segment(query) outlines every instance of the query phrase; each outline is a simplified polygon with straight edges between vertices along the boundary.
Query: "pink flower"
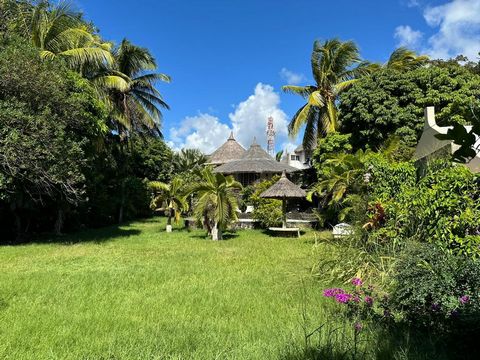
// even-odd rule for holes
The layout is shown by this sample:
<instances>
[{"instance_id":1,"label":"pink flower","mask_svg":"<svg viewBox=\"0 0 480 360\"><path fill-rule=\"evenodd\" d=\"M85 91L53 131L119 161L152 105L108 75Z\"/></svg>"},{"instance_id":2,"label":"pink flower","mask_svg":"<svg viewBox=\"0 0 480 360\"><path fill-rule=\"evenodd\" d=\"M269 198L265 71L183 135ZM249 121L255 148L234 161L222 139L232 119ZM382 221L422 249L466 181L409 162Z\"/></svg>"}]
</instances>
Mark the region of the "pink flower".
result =
<instances>
[{"instance_id":1,"label":"pink flower","mask_svg":"<svg viewBox=\"0 0 480 360\"><path fill-rule=\"evenodd\" d=\"M323 292L323 296L328 297L334 297L339 294L343 294L345 292L343 289L339 288L332 288L330 289L325 289Z\"/></svg>"},{"instance_id":2,"label":"pink flower","mask_svg":"<svg viewBox=\"0 0 480 360\"><path fill-rule=\"evenodd\" d=\"M364 300L367 305L372 306L373 304L373 298L369 296L365 296L365 299Z\"/></svg>"},{"instance_id":3,"label":"pink flower","mask_svg":"<svg viewBox=\"0 0 480 360\"><path fill-rule=\"evenodd\" d=\"M362 330L363 326L360 322L356 322L354 325L354 328L356 332L360 332Z\"/></svg>"},{"instance_id":4,"label":"pink flower","mask_svg":"<svg viewBox=\"0 0 480 360\"><path fill-rule=\"evenodd\" d=\"M340 293L342 294L337 294L335 297L336 301L340 303L347 303L351 300L352 296L352 295L345 293Z\"/></svg>"},{"instance_id":5,"label":"pink flower","mask_svg":"<svg viewBox=\"0 0 480 360\"><path fill-rule=\"evenodd\" d=\"M361 286L363 285L363 281L359 278L355 277L357 278L353 278L352 280L352 284L356 286Z\"/></svg>"},{"instance_id":6,"label":"pink flower","mask_svg":"<svg viewBox=\"0 0 480 360\"><path fill-rule=\"evenodd\" d=\"M459 302L463 305L468 303L470 301L470 297L467 295L463 295L463 296L459 298Z\"/></svg>"}]
</instances>

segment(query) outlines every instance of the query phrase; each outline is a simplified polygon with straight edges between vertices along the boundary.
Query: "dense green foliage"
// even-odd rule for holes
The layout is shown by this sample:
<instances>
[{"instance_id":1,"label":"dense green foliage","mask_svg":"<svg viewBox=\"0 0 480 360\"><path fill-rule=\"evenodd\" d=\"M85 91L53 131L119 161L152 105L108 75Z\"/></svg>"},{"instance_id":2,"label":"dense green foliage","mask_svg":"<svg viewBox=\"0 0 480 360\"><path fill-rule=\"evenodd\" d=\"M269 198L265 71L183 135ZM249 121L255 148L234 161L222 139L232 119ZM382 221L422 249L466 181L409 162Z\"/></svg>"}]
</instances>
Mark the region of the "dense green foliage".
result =
<instances>
[{"instance_id":1,"label":"dense green foliage","mask_svg":"<svg viewBox=\"0 0 480 360\"><path fill-rule=\"evenodd\" d=\"M155 72L157 63L150 52L125 40L117 47L102 39L94 25L85 21L82 15L68 2L1 0L0 5L0 114L0 209L3 240L24 239L33 234L53 230L59 235L62 231L85 226L100 226L152 214L149 208L150 196L145 179L169 181L172 171L172 152L160 138L161 115L160 108L168 108L155 86L158 81L170 81L169 76Z\"/></svg>"},{"instance_id":2,"label":"dense green foliage","mask_svg":"<svg viewBox=\"0 0 480 360\"><path fill-rule=\"evenodd\" d=\"M272 179L263 181L249 187L243 194L244 202L248 205L252 205L254 208L252 215L253 219L259 222L260 226L265 228L282 225L282 200L266 199L259 196L262 193L274 184L279 180L279 176L274 176Z\"/></svg>"},{"instance_id":3,"label":"dense green foliage","mask_svg":"<svg viewBox=\"0 0 480 360\"><path fill-rule=\"evenodd\" d=\"M3 42L0 46L0 168L0 197L3 204L7 205L15 219L17 236L23 232L32 218L38 219L35 226L47 221L38 210L42 208L49 208L60 214L65 207L78 205L80 201L85 200L85 174L89 166L89 156L94 149L94 139L105 134L106 110L96 98L95 92L88 82L63 67L61 63L48 63L41 61L35 49L17 39Z\"/></svg>"},{"instance_id":4,"label":"dense green foliage","mask_svg":"<svg viewBox=\"0 0 480 360\"><path fill-rule=\"evenodd\" d=\"M442 332L460 331L465 333L478 331L477 326L480 319L480 300L478 296L480 289L480 262L461 256L452 256L434 246L428 245L411 244L401 256L396 268L394 280L394 290L391 297L391 302L397 310L401 312L406 319L416 325ZM463 341L468 340L464 336Z\"/></svg>"},{"instance_id":5,"label":"dense green foliage","mask_svg":"<svg viewBox=\"0 0 480 360\"><path fill-rule=\"evenodd\" d=\"M480 237L478 233L480 229L478 219L480 215L480 207L478 199L480 198L480 184L479 177L473 174L466 168L447 165L444 167L434 168L426 176L416 183L405 184L400 187L393 186L395 196L389 201L383 203L386 211L385 225L374 232L376 239L385 242L404 242L408 239L413 238L418 241L431 243L444 250L474 257L479 255Z\"/></svg>"},{"instance_id":6,"label":"dense green foliage","mask_svg":"<svg viewBox=\"0 0 480 360\"><path fill-rule=\"evenodd\" d=\"M435 66L423 67L412 71L402 72L386 69L364 77L348 90L342 93L339 107L342 126L341 131L347 133L352 133L351 143L356 148L368 148L379 149L391 135L398 135L406 145L415 146L424 124L423 115L425 106L435 106L437 123L443 125L458 123L464 124L472 121L473 117L471 109L473 104L478 103L478 98L480 94L480 76L473 74L467 69L457 64L450 64L443 66Z\"/></svg>"}]
</instances>

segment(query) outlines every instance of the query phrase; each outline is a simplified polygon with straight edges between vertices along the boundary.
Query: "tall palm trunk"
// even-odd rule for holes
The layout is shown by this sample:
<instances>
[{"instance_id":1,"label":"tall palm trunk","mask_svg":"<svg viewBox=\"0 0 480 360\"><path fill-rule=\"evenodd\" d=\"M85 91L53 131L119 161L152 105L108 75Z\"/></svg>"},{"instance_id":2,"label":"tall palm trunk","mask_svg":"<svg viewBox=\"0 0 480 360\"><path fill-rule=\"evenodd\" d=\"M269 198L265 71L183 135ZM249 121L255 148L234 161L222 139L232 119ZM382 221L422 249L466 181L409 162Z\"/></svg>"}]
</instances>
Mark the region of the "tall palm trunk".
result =
<instances>
[{"instance_id":1,"label":"tall palm trunk","mask_svg":"<svg viewBox=\"0 0 480 360\"><path fill-rule=\"evenodd\" d=\"M212 240L216 241L221 240L223 240L223 234L222 229L218 222L217 221L211 231L212 236Z\"/></svg>"},{"instance_id":2,"label":"tall palm trunk","mask_svg":"<svg viewBox=\"0 0 480 360\"><path fill-rule=\"evenodd\" d=\"M166 232L172 232L172 218L174 215L174 209L171 207L169 207L168 212L167 223L166 228Z\"/></svg>"},{"instance_id":3,"label":"tall palm trunk","mask_svg":"<svg viewBox=\"0 0 480 360\"><path fill-rule=\"evenodd\" d=\"M65 216L64 211L61 206L60 206L57 212L57 216L54 227L54 234L57 236L61 235L64 223Z\"/></svg>"}]
</instances>

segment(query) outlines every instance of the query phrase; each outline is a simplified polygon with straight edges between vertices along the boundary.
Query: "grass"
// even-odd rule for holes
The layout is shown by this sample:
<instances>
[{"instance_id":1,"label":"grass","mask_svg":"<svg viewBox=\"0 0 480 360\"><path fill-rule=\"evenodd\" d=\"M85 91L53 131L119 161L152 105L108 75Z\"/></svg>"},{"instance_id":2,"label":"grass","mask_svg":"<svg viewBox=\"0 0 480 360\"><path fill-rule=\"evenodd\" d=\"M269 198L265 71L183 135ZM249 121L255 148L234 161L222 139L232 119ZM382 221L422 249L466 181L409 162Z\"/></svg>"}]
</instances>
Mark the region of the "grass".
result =
<instances>
[{"instance_id":1,"label":"grass","mask_svg":"<svg viewBox=\"0 0 480 360\"><path fill-rule=\"evenodd\" d=\"M155 219L132 223L128 225L87 231L64 237L58 242L0 247L0 358L11 359L266 359L288 358L290 352L304 342L304 326L309 330L326 320L326 303L321 295L323 287L311 276L311 268L315 262L313 233L308 233L300 239L273 238L254 230L240 231L224 241L214 242L205 238L202 231L177 230L170 234L164 232L164 220Z\"/></svg>"}]
</instances>

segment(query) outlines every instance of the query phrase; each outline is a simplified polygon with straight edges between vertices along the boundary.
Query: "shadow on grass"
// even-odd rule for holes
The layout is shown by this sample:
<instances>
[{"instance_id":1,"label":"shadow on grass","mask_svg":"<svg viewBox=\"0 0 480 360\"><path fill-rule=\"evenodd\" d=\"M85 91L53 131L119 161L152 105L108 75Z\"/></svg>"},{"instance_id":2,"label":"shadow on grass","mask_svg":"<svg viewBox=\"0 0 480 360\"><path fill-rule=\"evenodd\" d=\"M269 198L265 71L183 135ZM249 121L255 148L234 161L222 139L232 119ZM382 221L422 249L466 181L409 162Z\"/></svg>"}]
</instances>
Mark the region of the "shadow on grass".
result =
<instances>
[{"instance_id":1,"label":"shadow on grass","mask_svg":"<svg viewBox=\"0 0 480 360\"><path fill-rule=\"evenodd\" d=\"M388 360L392 359L405 360L448 360L452 359L465 360L478 359L477 341L465 341L464 337L453 336L445 334L437 337L428 331L421 331L410 329L406 327L386 329L371 332L367 337L359 337L355 347L355 342L347 336L336 338L332 335L320 338L315 342L306 346L289 344L278 358L282 360L318 360L322 359L341 360L358 360L362 359Z\"/></svg>"},{"instance_id":2,"label":"shadow on grass","mask_svg":"<svg viewBox=\"0 0 480 360\"><path fill-rule=\"evenodd\" d=\"M211 236L206 234L206 232L202 232L200 233L190 233L189 237L193 239L198 239L203 240L212 241L212 240ZM218 241L226 241L234 239L240 236L236 233L232 233L228 232L223 234L223 239Z\"/></svg>"},{"instance_id":3,"label":"shadow on grass","mask_svg":"<svg viewBox=\"0 0 480 360\"><path fill-rule=\"evenodd\" d=\"M124 224L100 228L95 228L83 230L74 233L61 235L45 234L37 236L32 238L14 242L0 243L0 246L16 246L30 244L51 244L70 245L80 243L101 243L110 241L116 239L132 236L139 235L142 230L130 228L125 230L123 227L128 227L130 223L122 223Z\"/></svg>"}]
</instances>

